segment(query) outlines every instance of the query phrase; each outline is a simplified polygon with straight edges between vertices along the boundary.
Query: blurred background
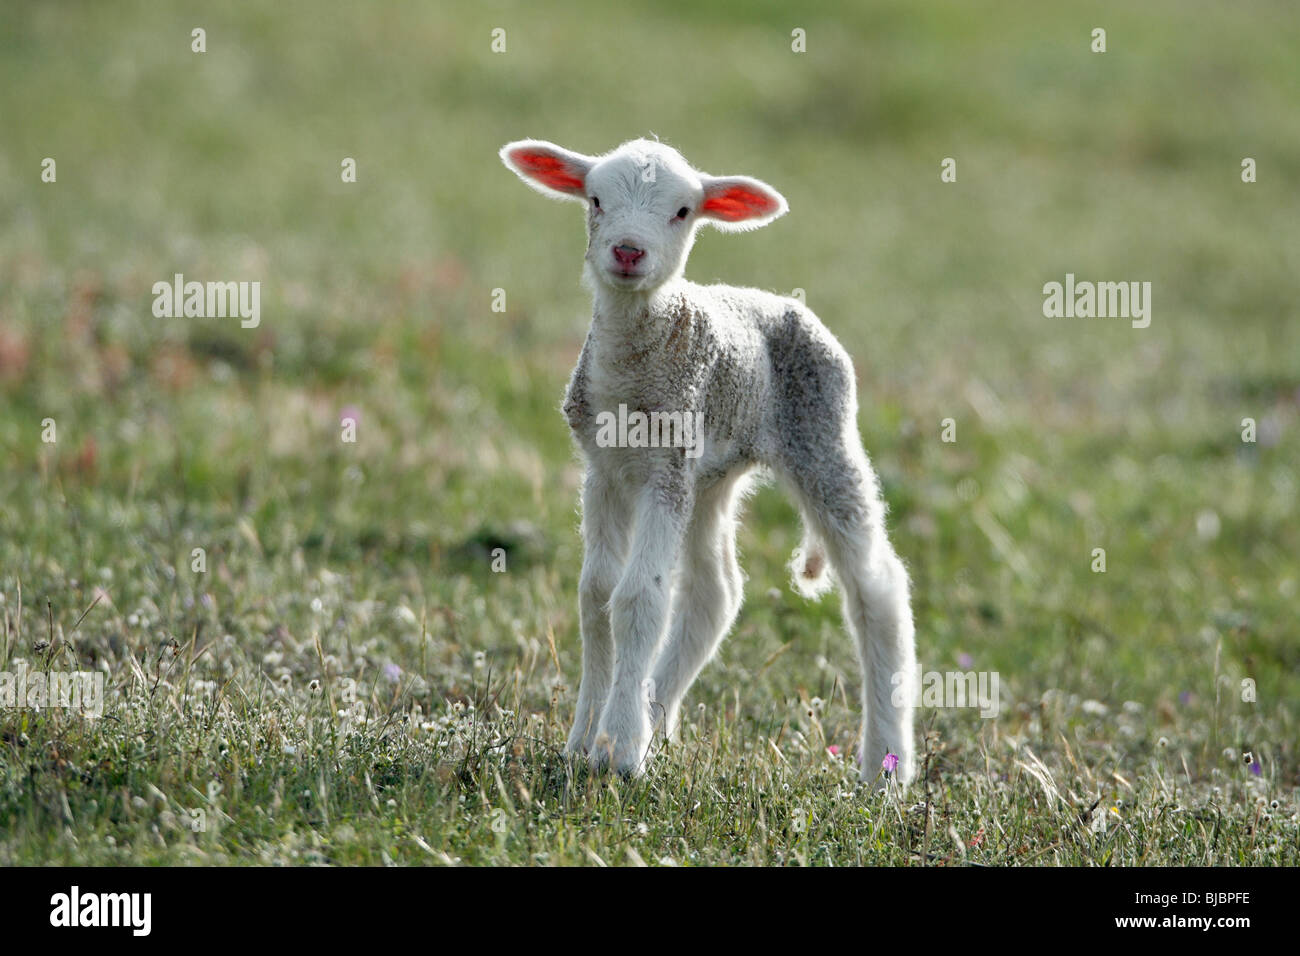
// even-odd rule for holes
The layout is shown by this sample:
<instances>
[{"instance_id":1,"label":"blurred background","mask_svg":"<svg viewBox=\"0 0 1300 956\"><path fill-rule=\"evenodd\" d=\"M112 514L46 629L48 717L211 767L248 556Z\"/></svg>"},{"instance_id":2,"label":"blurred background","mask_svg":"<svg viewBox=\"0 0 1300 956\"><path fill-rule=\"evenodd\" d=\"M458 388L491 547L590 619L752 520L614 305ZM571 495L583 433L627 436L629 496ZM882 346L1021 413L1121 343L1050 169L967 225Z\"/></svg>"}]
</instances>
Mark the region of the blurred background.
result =
<instances>
[{"instance_id":1,"label":"blurred background","mask_svg":"<svg viewBox=\"0 0 1300 956\"><path fill-rule=\"evenodd\" d=\"M753 235L701 234L687 276L804 294L856 359L863 439L883 479L894 540L912 572L922 667L999 670L1007 699L1033 710L1048 690L1118 708L1134 700L1213 765L1223 743L1261 747L1294 774L1300 527L1297 517L1300 251L1300 20L1292 4L779 3L356 4L285 1L185 8L143 2L4 4L0 46L0 590L71 625L101 587L111 597L82 623L78 638L107 655L206 628L259 655L319 635L326 651L416 674L432 698L468 685L475 651L504 666L553 638L562 678L577 683L578 468L558 406L588 323L589 301L578 280L585 235L577 208L541 200L501 166L495 153L506 141L537 136L589 154L655 134L706 172L762 177L790 199L791 214ZM799 534L793 510L770 488L750 502L742 545L749 582L739 625L693 696L708 702L764 714L789 695L857 687L856 663L833 598L809 607L788 590L784 567ZM153 317L151 286L178 273L190 280L261 281L261 322ZM1152 283L1152 320L1044 318L1042 285L1077 278ZM558 675L550 664L524 681L523 698L542 707ZM1259 704L1237 702L1240 679L1257 681ZM339 441L342 416L358 420L356 444ZM488 553L506 550L508 573L492 574ZM1242 158L1257 160L1258 182L1242 183ZM957 160L957 182L939 181L944 158ZM356 159L357 183L340 180L343 158ZM57 182L41 182L43 158L57 160ZM189 572L197 547L207 552L207 574ZM1091 52L1093 28L1106 29L1107 52ZM41 442L43 419L57 421L57 443ZM191 52L193 28L206 30L206 53ZM851 736L856 719L850 705L835 720ZM1243 418L1256 421L1258 442L1242 442ZM943 419L954 419L957 441L940 441ZM506 312L492 312L493 289L505 289Z\"/></svg>"}]
</instances>

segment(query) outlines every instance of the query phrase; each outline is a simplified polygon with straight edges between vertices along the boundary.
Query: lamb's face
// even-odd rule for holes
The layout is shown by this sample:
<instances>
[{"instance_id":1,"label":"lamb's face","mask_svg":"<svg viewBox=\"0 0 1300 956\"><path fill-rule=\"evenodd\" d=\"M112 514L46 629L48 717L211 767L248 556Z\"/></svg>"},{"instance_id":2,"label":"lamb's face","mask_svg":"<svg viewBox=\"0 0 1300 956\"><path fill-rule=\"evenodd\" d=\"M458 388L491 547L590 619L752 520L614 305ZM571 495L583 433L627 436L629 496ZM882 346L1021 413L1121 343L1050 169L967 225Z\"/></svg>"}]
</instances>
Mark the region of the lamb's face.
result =
<instances>
[{"instance_id":1,"label":"lamb's face","mask_svg":"<svg viewBox=\"0 0 1300 956\"><path fill-rule=\"evenodd\" d=\"M501 149L502 161L531 186L552 197L579 200L587 204L588 247L586 255L587 273L596 281L623 291L649 291L681 275L700 222L730 231L756 228L783 214L788 208L784 198L768 185L747 177L712 177L694 170L675 149L653 141L635 140L602 157L587 157L541 141L518 141Z\"/></svg>"},{"instance_id":2,"label":"lamb's face","mask_svg":"<svg viewBox=\"0 0 1300 956\"><path fill-rule=\"evenodd\" d=\"M636 149L630 144L597 163L585 178L585 192L588 203L588 245L586 260L590 276L617 289L642 290L654 288L681 274L693 242L704 192L700 176L692 170L675 150L655 144L656 150Z\"/></svg>"}]
</instances>

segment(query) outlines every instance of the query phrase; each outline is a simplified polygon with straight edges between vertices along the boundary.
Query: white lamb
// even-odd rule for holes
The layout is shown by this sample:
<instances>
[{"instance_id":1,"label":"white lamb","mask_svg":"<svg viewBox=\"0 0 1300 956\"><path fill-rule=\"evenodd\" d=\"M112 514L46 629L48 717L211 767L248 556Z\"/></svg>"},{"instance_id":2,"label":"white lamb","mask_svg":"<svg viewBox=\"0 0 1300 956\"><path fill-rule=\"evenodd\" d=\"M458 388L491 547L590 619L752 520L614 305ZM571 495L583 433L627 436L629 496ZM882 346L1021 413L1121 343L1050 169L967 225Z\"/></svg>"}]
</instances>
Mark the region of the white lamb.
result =
<instances>
[{"instance_id":1,"label":"white lamb","mask_svg":"<svg viewBox=\"0 0 1300 956\"><path fill-rule=\"evenodd\" d=\"M854 369L846 351L811 311L796 300L749 288L697 285L682 276L699 224L734 232L763 226L788 211L786 200L769 185L748 177L714 177L694 170L677 151L661 143L636 139L599 158L575 153L547 142L525 139L499 151L505 165L544 195L586 203L588 240L583 277L594 296L593 321L567 390L564 412L586 460L581 522L585 556L579 585L583 670L568 752L586 755L592 767L634 775L642 771L655 730L674 735L684 695L734 621L744 594L735 548L736 514L753 470L766 465L790 489L803 514L804 536L793 564L795 586L809 596L825 590L831 567L842 589L845 614L856 637L863 674L862 777L873 778L889 753L898 757L894 777L904 785L913 775L913 706L916 666L907 574L886 536L879 486L859 440ZM686 449L667 428L667 442L614 441L609 419L620 407L665 421L703 418L703 448Z\"/></svg>"}]
</instances>

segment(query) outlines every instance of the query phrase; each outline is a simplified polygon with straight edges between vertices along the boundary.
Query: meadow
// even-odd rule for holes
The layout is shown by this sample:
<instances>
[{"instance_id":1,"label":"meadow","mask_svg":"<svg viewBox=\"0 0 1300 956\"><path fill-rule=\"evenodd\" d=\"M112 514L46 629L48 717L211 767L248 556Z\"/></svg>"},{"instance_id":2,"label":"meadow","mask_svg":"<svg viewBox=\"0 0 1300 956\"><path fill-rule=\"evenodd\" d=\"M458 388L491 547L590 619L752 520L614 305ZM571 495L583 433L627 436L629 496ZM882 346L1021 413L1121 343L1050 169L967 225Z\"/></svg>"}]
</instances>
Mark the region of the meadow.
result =
<instances>
[{"instance_id":1,"label":"meadow","mask_svg":"<svg viewBox=\"0 0 1300 956\"><path fill-rule=\"evenodd\" d=\"M0 667L104 674L103 714L0 706L0 864L1295 865L1300 862L1300 645L1295 634L1300 577L1300 60L1300 19L1287 3L1187 4L750 3L526 4L233 4L195 11L136 1L10 5L0 37ZM637 782L592 775L561 757L579 678L577 497L581 471L558 405L589 321L580 213L527 191L495 156L502 143L537 136L589 154L656 134L709 173L759 176L790 199L790 215L751 235L702 234L687 276L802 294L857 363L863 439L889 500L891 537L910 571L922 669L999 675L1000 708L924 707L917 716L924 775L908 792L857 777L858 669L834 595L810 604L790 589L786 566L799 534L796 512L771 486L749 501L741 543L747 598L735 628L690 695L683 733ZM1151 282L1151 322L1044 316L1043 285L1066 278ZM261 319L154 317L154 283L186 279L261 282Z\"/></svg>"}]
</instances>

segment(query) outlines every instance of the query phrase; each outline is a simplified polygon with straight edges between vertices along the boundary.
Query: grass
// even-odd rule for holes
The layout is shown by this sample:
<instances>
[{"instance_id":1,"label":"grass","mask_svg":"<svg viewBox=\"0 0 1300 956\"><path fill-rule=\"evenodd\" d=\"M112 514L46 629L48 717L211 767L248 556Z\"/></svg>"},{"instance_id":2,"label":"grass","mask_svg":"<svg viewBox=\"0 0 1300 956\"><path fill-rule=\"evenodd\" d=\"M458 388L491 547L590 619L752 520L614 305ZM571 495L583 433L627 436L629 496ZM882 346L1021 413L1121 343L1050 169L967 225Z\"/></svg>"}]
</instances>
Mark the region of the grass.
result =
<instances>
[{"instance_id":1,"label":"grass","mask_svg":"<svg viewBox=\"0 0 1300 956\"><path fill-rule=\"evenodd\" d=\"M599 4L359 7L291 1L188 15L140 3L39 5L11 12L0 54L0 597L5 628L0 667L100 670L107 680L105 716L0 708L0 863L202 863L1294 865L1300 860L1298 513L1300 125L1294 115L1300 23L1275 2L1188 13L1180 3L1090 4L1085 14L1016 3L831 6L649 4L612 15ZM687 274L805 294L857 361L864 441L883 479L894 542L911 570L923 669L997 671L1004 703L996 719L959 707L922 710L926 774L908 794L856 781L857 665L833 598L809 605L788 589L784 567L798 535L794 511L770 488L750 502L742 543L748 596L735 630L691 694L683 738L635 785L571 770L560 757L578 679L576 498L579 472L557 404L586 328L578 216L523 189L494 158L502 142L533 135L593 153L653 130L710 173L752 173L784 191L793 213L753 235L701 237ZM1066 274L1153 282L1153 324L1043 318L1041 288ZM193 279L262 281L262 321L153 318L151 285L179 272ZM343 409L360 418L355 445L339 440ZM1095 25L1108 28L1108 53L1088 52ZM957 158L958 183L940 183L940 160ZM1240 182L1243 156L1259 161L1259 182ZM190 29L207 28L207 53L190 52ZM807 29L808 53L790 53L792 28ZM339 181L344 156L357 158L358 183ZM507 53L490 52L492 28L507 29ZM45 156L57 159L57 183L39 181ZM1242 418L1257 422L1258 442L1242 442Z\"/></svg>"}]
</instances>

